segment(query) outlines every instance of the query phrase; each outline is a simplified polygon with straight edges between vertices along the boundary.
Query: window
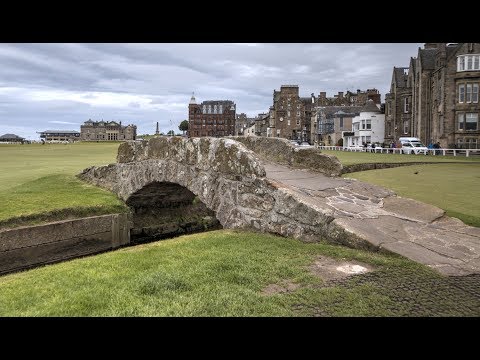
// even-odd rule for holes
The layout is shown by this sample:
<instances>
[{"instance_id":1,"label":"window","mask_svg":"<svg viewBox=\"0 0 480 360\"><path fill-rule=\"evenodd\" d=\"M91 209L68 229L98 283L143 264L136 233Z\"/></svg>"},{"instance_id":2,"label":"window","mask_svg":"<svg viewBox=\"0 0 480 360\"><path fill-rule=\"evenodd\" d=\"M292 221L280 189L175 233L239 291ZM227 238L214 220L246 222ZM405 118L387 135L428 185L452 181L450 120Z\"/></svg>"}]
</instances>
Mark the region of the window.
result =
<instances>
[{"instance_id":1,"label":"window","mask_svg":"<svg viewBox=\"0 0 480 360\"><path fill-rule=\"evenodd\" d=\"M478 113L461 113L457 115L458 126L458 130L475 131L477 131L479 127L478 126Z\"/></svg>"},{"instance_id":2,"label":"window","mask_svg":"<svg viewBox=\"0 0 480 360\"><path fill-rule=\"evenodd\" d=\"M290 119L287 119L287 125L290 126Z\"/></svg>"},{"instance_id":3,"label":"window","mask_svg":"<svg viewBox=\"0 0 480 360\"><path fill-rule=\"evenodd\" d=\"M300 119L297 118L296 123L297 126L300 125Z\"/></svg>"},{"instance_id":4,"label":"window","mask_svg":"<svg viewBox=\"0 0 480 360\"><path fill-rule=\"evenodd\" d=\"M480 70L480 55L463 55L458 57L457 64L457 71L465 71Z\"/></svg>"},{"instance_id":5,"label":"window","mask_svg":"<svg viewBox=\"0 0 480 360\"><path fill-rule=\"evenodd\" d=\"M361 127L362 125L361 129L364 130L365 128L365 120L362 120L361 123Z\"/></svg>"},{"instance_id":6,"label":"window","mask_svg":"<svg viewBox=\"0 0 480 360\"><path fill-rule=\"evenodd\" d=\"M464 103L465 99L465 86L464 84L460 84L459 87L459 103Z\"/></svg>"},{"instance_id":7,"label":"window","mask_svg":"<svg viewBox=\"0 0 480 360\"><path fill-rule=\"evenodd\" d=\"M354 123L353 125L353 129L354 131L358 131L359 129L359 123Z\"/></svg>"},{"instance_id":8,"label":"window","mask_svg":"<svg viewBox=\"0 0 480 360\"><path fill-rule=\"evenodd\" d=\"M212 113L217 114L217 105L214 105L214 112Z\"/></svg>"},{"instance_id":9,"label":"window","mask_svg":"<svg viewBox=\"0 0 480 360\"><path fill-rule=\"evenodd\" d=\"M371 129L371 120L366 120L366 129Z\"/></svg>"},{"instance_id":10,"label":"window","mask_svg":"<svg viewBox=\"0 0 480 360\"><path fill-rule=\"evenodd\" d=\"M479 85L478 83L474 83L473 85L472 83L472 102L474 103L478 103L479 93Z\"/></svg>"},{"instance_id":11,"label":"window","mask_svg":"<svg viewBox=\"0 0 480 360\"><path fill-rule=\"evenodd\" d=\"M277 129L277 137L281 136L280 135L280 131L281 130Z\"/></svg>"},{"instance_id":12,"label":"window","mask_svg":"<svg viewBox=\"0 0 480 360\"><path fill-rule=\"evenodd\" d=\"M409 97L406 97L404 100L404 113L408 113L410 108Z\"/></svg>"},{"instance_id":13,"label":"window","mask_svg":"<svg viewBox=\"0 0 480 360\"><path fill-rule=\"evenodd\" d=\"M461 113L457 115L458 125L458 130L464 130L464 115L466 114Z\"/></svg>"},{"instance_id":14,"label":"window","mask_svg":"<svg viewBox=\"0 0 480 360\"><path fill-rule=\"evenodd\" d=\"M288 109L287 114L287 116L290 117L290 111Z\"/></svg>"},{"instance_id":15,"label":"window","mask_svg":"<svg viewBox=\"0 0 480 360\"><path fill-rule=\"evenodd\" d=\"M203 105L202 112L204 114L206 114L206 105Z\"/></svg>"},{"instance_id":16,"label":"window","mask_svg":"<svg viewBox=\"0 0 480 360\"><path fill-rule=\"evenodd\" d=\"M465 119L465 130L469 130L476 131L478 128L478 113L467 113Z\"/></svg>"},{"instance_id":17,"label":"window","mask_svg":"<svg viewBox=\"0 0 480 360\"><path fill-rule=\"evenodd\" d=\"M472 99L472 84L466 84L466 101L467 103L471 103Z\"/></svg>"},{"instance_id":18,"label":"window","mask_svg":"<svg viewBox=\"0 0 480 360\"><path fill-rule=\"evenodd\" d=\"M219 105L218 111L221 115L223 112L223 105Z\"/></svg>"},{"instance_id":19,"label":"window","mask_svg":"<svg viewBox=\"0 0 480 360\"><path fill-rule=\"evenodd\" d=\"M408 134L409 130L409 121L404 121L403 128L404 126L404 134Z\"/></svg>"},{"instance_id":20,"label":"window","mask_svg":"<svg viewBox=\"0 0 480 360\"><path fill-rule=\"evenodd\" d=\"M300 116L300 111L297 111L297 116Z\"/></svg>"},{"instance_id":21,"label":"window","mask_svg":"<svg viewBox=\"0 0 480 360\"><path fill-rule=\"evenodd\" d=\"M343 118L338 119L340 120L339 123L340 128L343 129L343 125L344 127L343 122L344 124Z\"/></svg>"}]
</instances>

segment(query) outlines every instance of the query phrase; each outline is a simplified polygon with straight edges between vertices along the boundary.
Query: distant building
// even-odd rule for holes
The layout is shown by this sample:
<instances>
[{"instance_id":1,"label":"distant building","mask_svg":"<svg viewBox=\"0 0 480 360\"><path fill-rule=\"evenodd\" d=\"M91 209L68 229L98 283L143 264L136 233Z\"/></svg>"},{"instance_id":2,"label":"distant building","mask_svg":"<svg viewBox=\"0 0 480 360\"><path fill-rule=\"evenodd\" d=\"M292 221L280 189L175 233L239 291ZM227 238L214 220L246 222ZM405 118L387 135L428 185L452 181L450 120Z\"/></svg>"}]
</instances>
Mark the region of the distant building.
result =
<instances>
[{"instance_id":1,"label":"distant building","mask_svg":"<svg viewBox=\"0 0 480 360\"><path fill-rule=\"evenodd\" d=\"M229 100L217 100L205 101L198 105L193 94L189 104L189 127L187 133L188 137L203 137L210 136L214 137L233 136L235 133L236 111L236 106L234 102Z\"/></svg>"},{"instance_id":2,"label":"distant building","mask_svg":"<svg viewBox=\"0 0 480 360\"><path fill-rule=\"evenodd\" d=\"M315 98L313 94L309 97L299 97L299 85L282 85L279 91L274 90L273 95L273 105L270 109L269 120L269 125L267 129L267 137L279 137L292 140L301 140L310 141L311 121L311 112L315 103Z\"/></svg>"},{"instance_id":3,"label":"distant building","mask_svg":"<svg viewBox=\"0 0 480 360\"><path fill-rule=\"evenodd\" d=\"M342 137L342 131L351 131L352 127L352 119L360 114L362 107L358 106L324 106L326 107L318 106L320 107L315 107L312 113L312 128L311 132L312 136L311 142L316 142L320 145L331 146L337 145Z\"/></svg>"},{"instance_id":4,"label":"distant building","mask_svg":"<svg viewBox=\"0 0 480 360\"><path fill-rule=\"evenodd\" d=\"M81 133L80 138L84 141L112 141L135 140L137 133L136 134L137 129L136 125L130 124L126 126L122 126L121 122L118 123L114 121L104 122L106 121L93 121L90 119L81 126Z\"/></svg>"},{"instance_id":5,"label":"distant building","mask_svg":"<svg viewBox=\"0 0 480 360\"><path fill-rule=\"evenodd\" d=\"M344 137L343 146L347 147L352 146L362 146L365 144L370 144L377 143L381 144L385 142L385 114L382 114L378 106L374 104L373 100L369 100L365 106L361 109L360 114L352 119L352 127L350 132L344 132Z\"/></svg>"},{"instance_id":6,"label":"distant building","mask_svg":"<svg viewBox=\"0 0 480 360\"><path fill-rule=\"evenodd\" d=\"M270 121L270 115L268 114L259 114L255 120L255 134L258 136L262 136L266 137L267 135L267 129L269 125Z\"/></svg>"},{"instance_id":7,"label":"distant building","mask_svg":"<svg viewBox=\"0 0 480 360\"><path fill-rule=\"evenodd\" d=\"M250 126L251 127L246 128L243 135L246 136L256 136L255 131L255 129L256 125L254 124Z\"/></svg>"},{"instance_id":8,"label":"distant building","mask_svg":"<svg viewBox=\"0 0 480 360\"><path fill-rule=\"evenodd\" d=\"M364 91L357 89L356 93L349 91L345 92L340 92L332 97L327 97L325 92L320 92L318 97L317 106L365 106L368 100L372 100L376 104L381 104L381 93L376 89L374 88Z\"/></svg>"},{"instance_id":9,"label":"distant building","mask_svg":"<svg viewBox=\"0 0 480 360\"><path fill-rule=\"evenodd\" d=\"M0 137L0 142L7 143L23 143L25 140L25 138L23 138L14 134L5 134L1 136Z\"/></svg>"},{"instance_id":10,"label":"distant building","mask_svg":"<svg viewBox=\"0 0 480 360\"><path fill-rule=\"evenodd\" d=\"M70 130L47 130L42 132L38 132L39 135L40 133L40 139L41 139L46 142L55 141L67 141L71 142L78 141L80 138L80 134L78 131Z\"/></svg>"}]
</instances>

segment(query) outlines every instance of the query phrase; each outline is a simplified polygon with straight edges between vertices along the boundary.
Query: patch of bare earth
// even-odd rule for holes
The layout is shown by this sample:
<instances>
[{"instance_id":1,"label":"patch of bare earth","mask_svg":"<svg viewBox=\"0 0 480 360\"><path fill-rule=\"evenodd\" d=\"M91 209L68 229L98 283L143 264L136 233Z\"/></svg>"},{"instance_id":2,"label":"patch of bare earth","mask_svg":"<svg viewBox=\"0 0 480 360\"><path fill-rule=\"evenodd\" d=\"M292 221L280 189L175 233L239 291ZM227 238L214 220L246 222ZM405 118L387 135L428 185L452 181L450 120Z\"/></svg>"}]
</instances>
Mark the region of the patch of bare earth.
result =
<instances>
[{"instance_id":1,"label":"patch of bare earth","mask_svg":"<svg viewBox=\"0 0 480 360\"><path fill-rule=\"evenodd\" d=\"M266 287L262 290L262 295L267 295L265 296L277 294L288 293L292 292L296 290L300 287L300 284L297 284L290 281L282 281L281 284L271 284Z\"/></svg>"},{"instance_id":2,"label":"patch of bare earth","mask_svg":"<svg viewBox=\"0 0 480 360\"><path fill-rule=\"evenodd\" d=\"M333 280L337 280L358 274L362 274L373 271L374 269L371 265L354 260L349 260L335 259L323 256L319 256L309 268L310 272L319 277L326 282Z\"/></svg>"}]
</instances>

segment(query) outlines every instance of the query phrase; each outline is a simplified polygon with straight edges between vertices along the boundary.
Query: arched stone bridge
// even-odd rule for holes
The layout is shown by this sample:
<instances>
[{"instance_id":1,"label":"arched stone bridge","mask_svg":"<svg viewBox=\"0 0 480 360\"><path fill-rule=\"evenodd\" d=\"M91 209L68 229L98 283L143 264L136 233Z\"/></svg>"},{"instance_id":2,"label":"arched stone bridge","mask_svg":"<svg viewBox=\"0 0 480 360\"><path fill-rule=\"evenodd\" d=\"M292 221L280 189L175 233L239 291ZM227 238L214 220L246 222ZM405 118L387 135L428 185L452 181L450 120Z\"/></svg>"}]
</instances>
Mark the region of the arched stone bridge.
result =
<instances>
[{"instance_id":1,"label":"arched stone bridge","mask_svg":"<svg viewBox=\"0 0 480 360\"><path fill-rule=\"evenodd\" d=\"M171 204L162 216L175 216L181 219L181 213L171 210L180 208L182 213L212 215L226 228L251 228L308 241L327 241L352 247L395 252L435 268L445 274L459 274L480 273L480 229L467 226L458 220L447 217L441 209L409 199L397 197L391 190L353 180L339 178L342 167L336 157L323 154L318 150L311 148L294 148L286 139L247 137L223 138L201 138L159 137L147 141L127 142L120 145L116 164L86 169L78 176L91 183L112 191L134 208L137 213L145 213L145 208Z\"/></svg>"}]
</instances>

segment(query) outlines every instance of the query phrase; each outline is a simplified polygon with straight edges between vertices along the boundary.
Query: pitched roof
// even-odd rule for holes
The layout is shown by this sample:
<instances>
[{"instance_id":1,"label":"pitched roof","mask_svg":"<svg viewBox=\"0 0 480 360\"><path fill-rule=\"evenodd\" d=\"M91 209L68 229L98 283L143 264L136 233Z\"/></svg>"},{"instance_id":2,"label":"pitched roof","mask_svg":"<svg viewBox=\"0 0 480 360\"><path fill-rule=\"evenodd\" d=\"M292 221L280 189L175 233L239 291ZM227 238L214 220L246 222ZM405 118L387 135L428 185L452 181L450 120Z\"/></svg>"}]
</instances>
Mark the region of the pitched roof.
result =
<instances>
[{"instance_id":1,"label":"pitched roof","mask_svg":"<svg viewBox=\"0 0 480 360\"><path fill-rule=\"evenodd\" d=\"M433 70L435 66L435 57L437 50L438 49L420 49L419 51L419 55L422 68L422 69L429 70Z\"/></svg>"},{"instance_id":2,"label":"pitched roof","mask_svg":"<svg viewBox=\"0 0 480 360\"><path fill-rule=\"evenodd\" d=\"M394 67L394 73L396 85L399 88L403 88L407 86L408 72L409 67L398 67L400 68Z\"/></svg>"},{"instance_id":3,"label":"pitched roof","mask_svg":"<svg viewBox=\"0 0 480 360\"><path fill-rule=\"evenodd\" d=\"M72 134L79 133L79 131L71 130L47 130L38 133L55 133Z\"/></svg>"},{"instance_id":4,"label":"pitched roof","mask_svg":"<svg viewBox=\"0 0 480 360\"><path fill-rule=\"evenodd\" d=\"M366 105L361 109L361 112L381 112L379 108L374 104L373 100L369 99L371 100L368 100Z\"/></svg>"},{"instance_id":5,"label":"pitched roof","mask_svg":"<svg viewBox=\"0 0 480 360\"><path fill-rule=\"evenodd\" d=\"M1 136L0 135L0 139L25 139L21 137L14 134L5 134Z\"/></svg>"}]
</instances>

